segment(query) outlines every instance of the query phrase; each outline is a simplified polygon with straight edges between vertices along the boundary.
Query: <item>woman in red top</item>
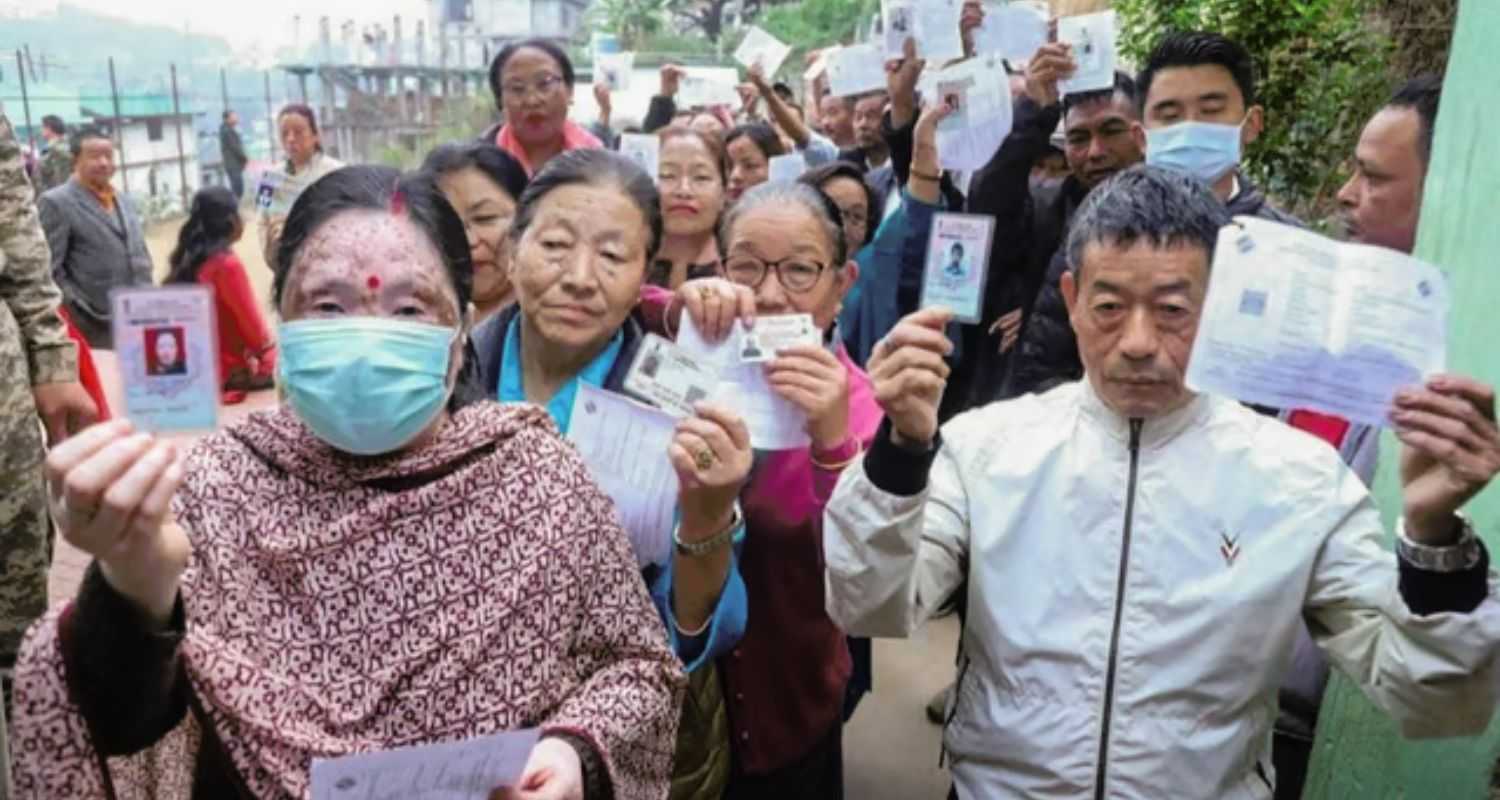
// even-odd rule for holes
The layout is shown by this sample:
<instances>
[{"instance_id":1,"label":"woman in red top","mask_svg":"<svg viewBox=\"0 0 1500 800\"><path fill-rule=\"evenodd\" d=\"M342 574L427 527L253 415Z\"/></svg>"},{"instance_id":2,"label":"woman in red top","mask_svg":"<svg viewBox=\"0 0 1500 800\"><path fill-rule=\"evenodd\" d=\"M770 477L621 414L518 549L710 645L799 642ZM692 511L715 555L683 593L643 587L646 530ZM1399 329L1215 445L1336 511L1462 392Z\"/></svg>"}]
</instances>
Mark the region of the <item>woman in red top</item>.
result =
<instances>
[{"instance_id":1,"label":"woman in red top","mask_svg":"<svg viewBox=\"0 0 1500 800\"><path fill-rule=\"evenodd\" d=\"M194 196L190 217L179 233L178 242L169 259L170 271L165 283L198 283L210 286L214 290L218 333L220 377L226 403L240 403L247 391L271 388L275 366L275 347L242 264L231 248L241 238L245 228L234 194L222 187L207 187Z\"/></svg>"}]
</instances>

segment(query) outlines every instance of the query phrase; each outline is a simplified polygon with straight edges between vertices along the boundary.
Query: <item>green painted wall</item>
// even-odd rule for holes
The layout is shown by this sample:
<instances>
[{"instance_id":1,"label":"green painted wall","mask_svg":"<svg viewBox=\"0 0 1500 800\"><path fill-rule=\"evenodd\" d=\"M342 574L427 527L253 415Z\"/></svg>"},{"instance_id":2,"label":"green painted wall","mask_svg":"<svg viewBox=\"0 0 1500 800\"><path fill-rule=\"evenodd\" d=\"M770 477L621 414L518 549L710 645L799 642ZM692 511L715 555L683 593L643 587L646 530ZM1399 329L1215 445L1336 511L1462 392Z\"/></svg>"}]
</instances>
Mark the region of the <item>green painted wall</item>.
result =
<instances>
[{"instance_id":1,"label":"green painted wall","mask_svg":"<svg viewBox=\"0 0 1500 800\"><path fill-rule=\"evenodd\" d=\"M1417 255L1448 270L1457 302L1451 326L1450 368L1500 386L1500 159L1495 148L1500 142L1500 77L1493 52L1500 41L1500 0L1462 0L1436 133L1434 156L1426 187ZM1310 800L1375 800L1477 800L1488 797L1490 775L1500 751L1500 720L1483 737L1417 742L1401 739L1393 722L1369 703L1352 682L1337 674L1323 705L1312 768L1304 797ZM1382 444L1383 459L1375 490L1390 523L1402 507L1397 467L1397 442L1387 434ZM1500 555L1500 486L1492 485L1467 507L1492 552Z\"/></svg>"}]
</instances>

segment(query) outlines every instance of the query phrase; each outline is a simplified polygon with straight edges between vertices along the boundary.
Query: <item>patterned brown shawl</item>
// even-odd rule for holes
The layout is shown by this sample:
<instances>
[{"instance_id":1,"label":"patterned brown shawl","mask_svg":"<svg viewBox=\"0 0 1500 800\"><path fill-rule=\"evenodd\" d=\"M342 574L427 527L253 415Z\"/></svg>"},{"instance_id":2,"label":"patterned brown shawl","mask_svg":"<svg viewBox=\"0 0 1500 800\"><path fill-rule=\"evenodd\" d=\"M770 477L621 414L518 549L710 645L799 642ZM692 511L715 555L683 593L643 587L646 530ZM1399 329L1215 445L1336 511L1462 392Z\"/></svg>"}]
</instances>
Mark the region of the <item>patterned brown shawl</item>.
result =
<instances>
[{"instance_id":1,"label":"patterned brown shawl","mask_svg":"<svg viewBox=\"0 0 1500 800\"><path fill-rule=\"evenodd\" d=\"M557 435L541 408L483 403L456 413L433 442L412 454L363 460L340 454L321 443L286 409L263 412L198 443L187 460L188 479L173 505L195 548L181 588L188 627L181 651L192 686L240 774L257 797L307 797L310 759L536 726L581 736L599 749L620 799L666 797L683 679L609 502L593 483L577 453ZM18 671L14 748L19 798L99 798L104 792L82 719L66 691L55 610L30 630ZM188 721L147 753L109 760L119 797L187 797L197 733L190 713Z\"/></svg>"}]
</instances>

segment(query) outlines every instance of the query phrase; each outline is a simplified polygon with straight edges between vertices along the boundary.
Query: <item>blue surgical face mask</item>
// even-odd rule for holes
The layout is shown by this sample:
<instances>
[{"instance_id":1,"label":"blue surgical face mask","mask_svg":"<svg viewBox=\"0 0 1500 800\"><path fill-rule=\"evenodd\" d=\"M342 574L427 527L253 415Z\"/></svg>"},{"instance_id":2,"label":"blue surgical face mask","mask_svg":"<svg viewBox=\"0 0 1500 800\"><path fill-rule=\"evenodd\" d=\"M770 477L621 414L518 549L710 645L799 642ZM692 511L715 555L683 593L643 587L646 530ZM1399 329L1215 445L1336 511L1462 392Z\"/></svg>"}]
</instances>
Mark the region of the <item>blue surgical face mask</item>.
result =
<instances>
[{"instance_id":1,"label":"blue surgical face mask","mask_svg":"<svg viewBox=\"0 0 1500 800\"><path fill-rule=\"evenodd\" d=\"M1236 167L1241 161L1241 126L1189 121L1147 131L1147 163L1191 175L1209 184L1216 182Z\"/></svg>"},{"instance_id":2,"label":"blue surgical face mask","mask_svg":"<svg viewBox=\"0 0 1500 800\"><path fill-rule=\"evenodd\" d=\"M380 317L346 317L292 321L278 326L278 379L286 399L299 418L321 439L340 451L361 455L375 455L397 451L426 429L443 409L451 392L448 377L451 348L459 332L455 329Z\"/></svg>"}]
</instances>

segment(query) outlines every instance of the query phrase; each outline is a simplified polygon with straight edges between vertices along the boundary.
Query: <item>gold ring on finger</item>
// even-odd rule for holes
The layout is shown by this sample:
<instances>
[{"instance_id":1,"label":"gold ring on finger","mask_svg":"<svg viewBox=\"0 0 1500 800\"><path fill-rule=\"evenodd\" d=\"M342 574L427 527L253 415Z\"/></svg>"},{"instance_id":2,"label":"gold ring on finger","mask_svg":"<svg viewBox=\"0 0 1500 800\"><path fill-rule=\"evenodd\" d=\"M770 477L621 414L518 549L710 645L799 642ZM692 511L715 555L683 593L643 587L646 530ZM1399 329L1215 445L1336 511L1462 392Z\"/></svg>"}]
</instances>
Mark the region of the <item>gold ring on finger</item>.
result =
<instances>
[{"instance_id":1,"label":"gold ring on finger","mask_svg":"<svg viewBox=\"0 0 1500 800\"><path fill-rule=\"evenodd\" d=\"M708 470L714 465L716 458L712 450L707 448L702 448L695 453L694 458L696 467L700 470Z\"/></svg>"}]
</instances>

